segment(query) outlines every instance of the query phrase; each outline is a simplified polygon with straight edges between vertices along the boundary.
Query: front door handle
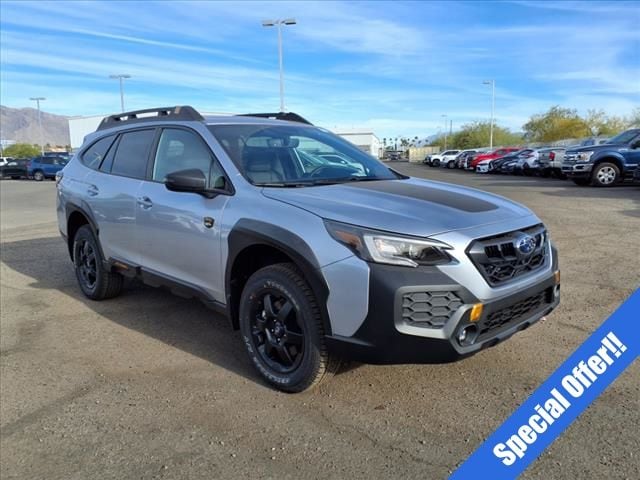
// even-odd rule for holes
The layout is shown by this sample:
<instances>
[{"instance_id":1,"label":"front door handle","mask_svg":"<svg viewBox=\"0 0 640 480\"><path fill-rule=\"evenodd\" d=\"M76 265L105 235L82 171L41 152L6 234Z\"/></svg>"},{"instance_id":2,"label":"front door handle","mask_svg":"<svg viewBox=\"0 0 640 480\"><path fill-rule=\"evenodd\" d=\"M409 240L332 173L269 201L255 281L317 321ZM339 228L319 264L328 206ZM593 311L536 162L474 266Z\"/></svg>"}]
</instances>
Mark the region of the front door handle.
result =
<instances>
[{"instance_id":1,"label":"front door handle","mask_svg":"<svg viewBox=\"0 0 640 480\"><path fill-rule=\"evenodd\" d=\"M153 204L153 203L149 197L145 196L141 197L138 197L137 202L138 205L142 208L146 210L152 208Z\"/></svg>"},{"instance_id":2,"label":"front door handle","mask_svg":"<svg viewBox=\"0 0 640 480\"><path fill-rule=\"evenodd\" d=\"M94 185L90 185L87 189L87 194L90 196L97 196L99 193L99 189Z\"/></svg>"}]
</instances>

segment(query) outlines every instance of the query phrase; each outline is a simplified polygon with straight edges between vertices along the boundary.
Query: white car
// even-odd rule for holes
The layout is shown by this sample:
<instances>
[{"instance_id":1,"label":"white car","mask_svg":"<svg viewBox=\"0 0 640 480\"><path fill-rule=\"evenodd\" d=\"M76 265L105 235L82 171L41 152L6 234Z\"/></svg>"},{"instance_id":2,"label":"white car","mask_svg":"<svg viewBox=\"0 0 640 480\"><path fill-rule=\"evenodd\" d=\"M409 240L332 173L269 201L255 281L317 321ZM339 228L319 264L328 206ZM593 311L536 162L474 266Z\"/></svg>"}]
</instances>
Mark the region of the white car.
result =
<instances>
[{"instance_id":1,"label":"white car","mask_svg":"<svg viewBox=\"0 0 640 480\"><path fill-rule=\"evenodd\" d=\"M491 169L491 165L490 165L493 160L483 160L477 164L475 171L477 173L488 173Z\"/></svg>"},{"instance_id":2,"label":"white car","mask_svg":"<svg viewBox=\"0 0 640 480\"><path fill-rule=\"evenodd\" d=\"M448 168L455 168L455 159L460 152L460 150L447 150L441 153L433 154L428 156L423 163L433 167L441 166L445 166Z\"/></svg>"}]
</instances>

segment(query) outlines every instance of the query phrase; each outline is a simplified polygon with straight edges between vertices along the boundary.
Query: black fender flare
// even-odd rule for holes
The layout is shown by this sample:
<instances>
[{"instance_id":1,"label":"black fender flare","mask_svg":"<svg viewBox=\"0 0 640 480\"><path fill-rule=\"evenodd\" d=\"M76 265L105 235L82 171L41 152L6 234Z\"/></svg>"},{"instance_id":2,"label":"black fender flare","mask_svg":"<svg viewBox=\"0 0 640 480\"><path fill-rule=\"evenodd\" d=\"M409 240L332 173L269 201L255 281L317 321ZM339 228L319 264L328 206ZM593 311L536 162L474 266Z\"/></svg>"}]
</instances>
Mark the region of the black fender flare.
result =
<instances>
[{"instance_id":1,"label":"black fender flare","mask_svg":"<svg viewBox=\"0 0 640 480\"><path fill-rule=\"evenodd\" d=\"M76 212L81 214L86 218L91 229L97 241L97 244L104 262L107 262L99 238L99 227L89 207L87 206L82 206L72 202L68 202L65 207L68 247L70 256L73 262L73 254L72 245L73 239L69 235L68 227L71 216Z\"/></svg>"},{"instance_id":2,"label":"black fender flare","mask_svg":"<svg viewBox=\"0 0 640 480\"><path fill-rule=\"evenodd\" d=\"M234 327L237 327L238 313L232 300L233 284L232 273L233 267L239 255L248 247L259 245L269 246L288 256L302 273L315 295L319 306L323 323L325 334L330 335L332 330L327 307L329 288L320 270L320 265L312 249L301 237L290 231L275 225L257 220L247 219L241 219L234 226L228 236L228 253L225 272L225 288L228 313Z\"/></svg>"}]
</instances>

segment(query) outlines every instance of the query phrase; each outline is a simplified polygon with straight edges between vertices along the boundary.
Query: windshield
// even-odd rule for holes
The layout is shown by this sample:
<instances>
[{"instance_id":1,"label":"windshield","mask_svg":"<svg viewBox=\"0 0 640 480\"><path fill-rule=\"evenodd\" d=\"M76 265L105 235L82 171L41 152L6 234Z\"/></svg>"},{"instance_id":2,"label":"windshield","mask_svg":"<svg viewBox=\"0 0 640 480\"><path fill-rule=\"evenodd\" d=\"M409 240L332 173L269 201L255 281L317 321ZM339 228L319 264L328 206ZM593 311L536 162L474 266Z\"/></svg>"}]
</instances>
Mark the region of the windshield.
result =
<instances>
[{"instance_id":1,"label":"windshield","mask_svg":"<svg viewBox=\"0 0 640 480\"><path fill-rule=\"evenodd\" d=\"M268 186L306 186L357 181L396 179L401 178L377 160L365 153L349 142L327 131L315 127L292 125L241 124L237 125L212 125L208 127L245 178L255 185Z\"/></svg>"},{"instance_id":2,"label":"windshield","mask_svg":"<svg viewBox=\"0 0 640 480\"><path fill-rule=\"evenodd\" d=\"M606 144L624 144L629 142L640 133L640 130L630 130L623 132L607 141Z\"/></svg>"}]
</instances>

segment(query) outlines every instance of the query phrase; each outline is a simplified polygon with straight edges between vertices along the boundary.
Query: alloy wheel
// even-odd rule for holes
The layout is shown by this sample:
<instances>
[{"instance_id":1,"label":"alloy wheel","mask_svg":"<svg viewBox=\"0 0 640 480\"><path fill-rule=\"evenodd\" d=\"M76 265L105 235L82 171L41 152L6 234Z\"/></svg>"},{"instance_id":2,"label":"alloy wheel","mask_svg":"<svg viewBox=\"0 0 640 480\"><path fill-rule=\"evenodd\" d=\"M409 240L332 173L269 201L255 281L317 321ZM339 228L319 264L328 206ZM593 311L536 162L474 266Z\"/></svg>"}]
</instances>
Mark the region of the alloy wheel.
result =
<instances>
[{"instance_id":1,"label":"alloy wheel","mask_svg":"<svg viewBox=\"0 0 640 480\"><path fill-rule=\"evenodd\" d=\"M606 166L602 168L597 172L597 178L600 183L608 185L614 182L616 178L616 170L612 167Z\"/></svg>"},{"instance_id":2,"label":"alloy wheel","mask_svg":"<svg viewBox=\"0 0 640 480\"><path fill-rule=\"evenodd\" d=\"M78 247L78 257L76 261L76 266L78 269L81 278L87 288L91 290L95 287L97 279L97 262L96 253L92 244L88 240L83 240Z\"/></svg>"}]
</instances>

